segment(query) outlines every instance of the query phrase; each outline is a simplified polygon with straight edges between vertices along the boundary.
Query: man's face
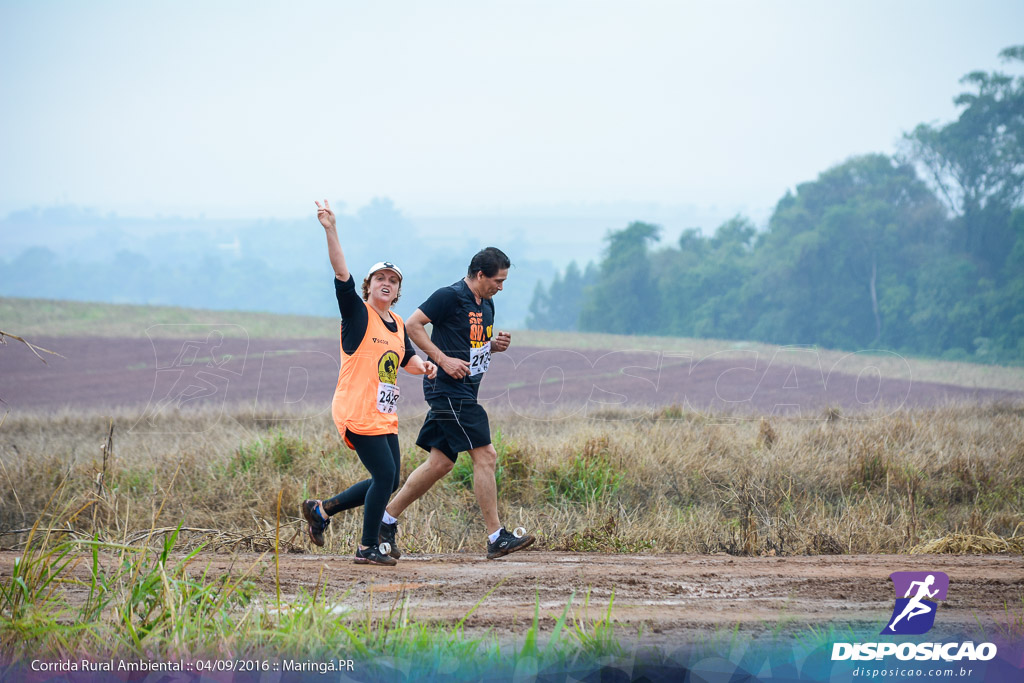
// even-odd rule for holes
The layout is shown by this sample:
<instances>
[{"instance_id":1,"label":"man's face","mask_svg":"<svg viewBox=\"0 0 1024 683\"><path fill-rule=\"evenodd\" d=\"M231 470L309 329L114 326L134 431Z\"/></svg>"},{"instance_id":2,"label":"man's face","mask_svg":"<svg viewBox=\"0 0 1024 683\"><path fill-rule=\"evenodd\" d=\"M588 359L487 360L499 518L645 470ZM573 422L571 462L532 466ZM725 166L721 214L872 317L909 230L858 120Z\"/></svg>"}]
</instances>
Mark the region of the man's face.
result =
<instances>
[{"instance_id":1,"label":"man's face","mask_svg":"<svg viewBox=\"0 0 1024 683\"><path fill-rule=\"evenodd\" d=\"M485 276L481 270L477 274L477 279L480 289L480 295L485 298L490 298L503 289L503 285L507 277L508 269L501 269L492 277Z\"/></svg>"}]
</instances>

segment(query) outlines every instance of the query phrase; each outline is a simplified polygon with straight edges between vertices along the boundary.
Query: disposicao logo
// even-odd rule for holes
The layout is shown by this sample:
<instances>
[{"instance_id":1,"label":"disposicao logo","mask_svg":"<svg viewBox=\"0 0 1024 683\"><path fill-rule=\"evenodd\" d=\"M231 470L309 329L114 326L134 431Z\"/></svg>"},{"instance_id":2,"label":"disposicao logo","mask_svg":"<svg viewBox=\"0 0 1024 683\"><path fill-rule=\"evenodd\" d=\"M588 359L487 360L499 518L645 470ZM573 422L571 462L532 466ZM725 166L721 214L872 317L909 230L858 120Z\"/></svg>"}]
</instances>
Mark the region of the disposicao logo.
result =
<instances>
[{"instance_id":1,"label":"disposicao logo","mask_svg":"<svg viewBox=\"0 0 1024 683\"><path fill-rule=\"evenodd\" d=\"M926 633L933 627L938 606L936 601L946 600L949 584L949 576L942 572L894 572L890 575L896 594L895 605L887 626L879 633L883 635L918 635Z\"/></svg>"},{"instance_id":2,"label":"disposicao logo","mask_svg":"<svg viewBox=\"0 0 1024 683\"><path fill-rule=\"evenodd\" d=\"M946 599L949 586L949 578L945 573L936 571L924 572L895 572L890 575L896 594L896 599L892 614L880 635L920 635L929 631L934 625L938 602ZM996 655L997 649L993 643L975 644L969 641L962 643L896 643L892 642L852 643L834 643L831 660L880 660L893 655L899 660L988 661Z\"/></svg>"}]
</instances>

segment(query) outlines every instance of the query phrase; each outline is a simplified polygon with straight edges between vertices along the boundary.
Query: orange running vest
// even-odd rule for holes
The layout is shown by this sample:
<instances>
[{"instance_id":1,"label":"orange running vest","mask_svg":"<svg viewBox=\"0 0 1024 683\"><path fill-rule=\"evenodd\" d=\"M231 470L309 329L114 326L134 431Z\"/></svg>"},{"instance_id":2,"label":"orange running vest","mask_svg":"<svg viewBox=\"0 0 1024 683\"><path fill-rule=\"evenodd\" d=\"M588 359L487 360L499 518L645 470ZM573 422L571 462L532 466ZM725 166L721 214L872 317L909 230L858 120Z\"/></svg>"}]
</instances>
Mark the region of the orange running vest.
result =
<instances>
[{"instance_id":1,"label":"orange running vest","mask_svg":"<svg viewBox=\"0 0 1024 683\"><path fill-rule=\"evenodd\" d=\"M341 349L341 367L332 405L333 420L344 439L346 429L361 435L377 435L398 433L398 420L395 410L397 399L397 373L406 351L404 321L392 311L397 327L397 332L390 331L375 309L365 302L367 309L367 328L360 345L350 357Z\"/></svg>"}]
</instances>

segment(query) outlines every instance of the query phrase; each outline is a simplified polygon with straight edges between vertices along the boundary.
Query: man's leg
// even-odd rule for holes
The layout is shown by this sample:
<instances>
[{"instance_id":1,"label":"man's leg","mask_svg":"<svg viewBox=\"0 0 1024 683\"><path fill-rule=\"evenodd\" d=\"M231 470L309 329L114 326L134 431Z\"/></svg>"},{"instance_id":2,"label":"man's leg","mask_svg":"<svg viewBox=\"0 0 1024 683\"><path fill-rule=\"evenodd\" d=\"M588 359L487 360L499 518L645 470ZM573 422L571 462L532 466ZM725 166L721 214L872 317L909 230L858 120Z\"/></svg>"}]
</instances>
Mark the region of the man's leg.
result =
<instances>
[{"instance_id":1,"label":"man's leg","mask_svg":"<svg viewBox=\"0 0 1024 683\"><path fill-rule=\"evenodd\" d=\"M497 498L495 472L497 455L492 444L469 450L474 466L474 491L488 531L487 548L487 559L496 559L531 546L535 541L535 537L526 533L518 535L503 528L499 520L497 509Z\"/></svg>"},{"instance_id":2,"label":"man's leg","mask_svg":"<svg viewBox=\"0 0 1024 683\"><path fill-rule=\"evenodd\" d=\"M411 503L418 499L424 494L439 480L450 472L455 464L442 451L436 448L432 448L427 459L410 474L403 486L386 507L386 512L393 517L399 517Z\"/></svg>"},{"instance_id":3,"label":"man's leg","mask_svg":"<svg viewBox=\"0 0 1024 683\"><path fill-rule=\"evenodd\" d=\"M496 466L496 452L492 444L472 449L469 452L473 462L474 478L474 491L489 535L499 530L501 526L497 510L497 498L495 472Z\"/></svg>"}]
</instances>

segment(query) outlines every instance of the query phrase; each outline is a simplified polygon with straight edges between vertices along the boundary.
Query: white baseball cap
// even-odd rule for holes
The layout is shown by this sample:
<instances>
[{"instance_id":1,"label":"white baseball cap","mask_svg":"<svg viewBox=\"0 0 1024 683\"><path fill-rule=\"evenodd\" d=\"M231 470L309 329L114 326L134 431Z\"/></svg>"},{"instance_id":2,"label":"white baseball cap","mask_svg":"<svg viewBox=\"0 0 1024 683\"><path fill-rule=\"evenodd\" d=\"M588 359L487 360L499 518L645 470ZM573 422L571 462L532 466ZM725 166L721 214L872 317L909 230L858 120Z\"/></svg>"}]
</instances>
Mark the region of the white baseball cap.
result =
<instances>
[{"instance_id":1,"label":"white baseball cap","mask_svg":"<svg viewBox=\"0 0 1024 683\"><path fill-rule=\"evenodd\" d=\"M366 276L367 279L371 278L373 274L381 270L388 269L392 270L398 274L400 280L404 279L401 269L394 264L388 261L383 261L375 264L370 268Z\"/></svg>"}]
</instances>

